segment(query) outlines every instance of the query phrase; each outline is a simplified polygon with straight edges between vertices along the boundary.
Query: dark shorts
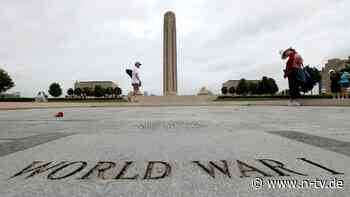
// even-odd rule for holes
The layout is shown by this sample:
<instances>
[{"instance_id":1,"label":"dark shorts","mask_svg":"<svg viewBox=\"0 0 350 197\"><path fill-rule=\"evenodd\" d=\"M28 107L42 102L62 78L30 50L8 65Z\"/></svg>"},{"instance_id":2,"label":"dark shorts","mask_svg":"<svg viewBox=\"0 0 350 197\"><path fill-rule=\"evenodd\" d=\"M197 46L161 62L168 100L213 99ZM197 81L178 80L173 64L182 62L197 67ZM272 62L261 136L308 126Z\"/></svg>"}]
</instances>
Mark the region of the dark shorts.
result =
<instances>
[{"instance_id":1,"label":"dark shorts","mask_svg":"<svg viewBox=\"0 0 350 197\"><path fill-rule=\"evenodd\" d=\"M340 84L336 83L332 83L331 86L331 91L332 93L336 93L340 92L341 88Z\"/></svg>"},{"instance_id":2,"label":"dark shorts","mask_svg":"<svg viewBox=\"0 0 350 197\"><path fill-rule=\"evenodd\" d=\"M343 88L348 88L349 87L349 83L340 83L340 86Z\"/></svg>"}]
</instances>

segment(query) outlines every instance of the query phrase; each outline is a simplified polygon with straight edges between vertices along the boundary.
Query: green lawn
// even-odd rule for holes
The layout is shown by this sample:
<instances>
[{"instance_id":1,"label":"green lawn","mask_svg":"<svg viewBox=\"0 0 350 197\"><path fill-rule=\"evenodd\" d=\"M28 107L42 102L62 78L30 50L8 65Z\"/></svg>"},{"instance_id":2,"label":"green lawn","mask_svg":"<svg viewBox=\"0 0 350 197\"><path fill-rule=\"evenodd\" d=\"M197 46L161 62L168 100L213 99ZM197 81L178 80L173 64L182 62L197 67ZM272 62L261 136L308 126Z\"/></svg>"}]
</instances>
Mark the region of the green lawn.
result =
<instances>
[{"instance_id":1,"label":"green lawn","mask_svg":"<svg viewBox=\"0 0 350 197\"><path fill-rule=\"evenodd\" d=\"M251 96L219 96L213 101L251 101L270 100L285 100L289 99L289 96L279 95L266 95L262 96L258 95L255 95ZM332 98L332 96L326 95L305 95L301 97L304 99L328 99Z\"/></svg>"},{"instance_id":2,"label":"green lawn","mask_svg":"<svg viewBox=\"0 0 350 197\"><path fill-rule=\"evenodd\" d=\"M89 98L85 99L79 98L50 98L49 97L48 102L76 102L85 103L102 102L126 102L128 101L123 98ZM22 97L24 98L0 98L0 102L34 102L35 100L35 98L26 98Z\"/></svg>"}]
</instances>

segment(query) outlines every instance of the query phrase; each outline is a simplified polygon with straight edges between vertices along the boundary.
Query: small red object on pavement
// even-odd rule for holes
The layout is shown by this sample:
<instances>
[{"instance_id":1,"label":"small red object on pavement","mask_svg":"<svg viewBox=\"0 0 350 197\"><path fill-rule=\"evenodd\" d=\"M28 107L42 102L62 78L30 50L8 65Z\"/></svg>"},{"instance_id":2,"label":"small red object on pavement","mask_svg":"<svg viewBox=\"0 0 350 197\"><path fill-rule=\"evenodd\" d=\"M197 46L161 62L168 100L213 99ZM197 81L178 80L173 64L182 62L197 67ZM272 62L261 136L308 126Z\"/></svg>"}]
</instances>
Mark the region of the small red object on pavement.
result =
<instances>
[{"instance_id":1,"label":"small red object on pavement","mask_svg":"<svg viewBox=\"0 0 350 197\"><path fill-rule=\"evenodd\" d=\"M55 117L57 118L61 118L65 115L64 114L63 112L59 112L55 114Z\"/></svg>"}]
</instances>

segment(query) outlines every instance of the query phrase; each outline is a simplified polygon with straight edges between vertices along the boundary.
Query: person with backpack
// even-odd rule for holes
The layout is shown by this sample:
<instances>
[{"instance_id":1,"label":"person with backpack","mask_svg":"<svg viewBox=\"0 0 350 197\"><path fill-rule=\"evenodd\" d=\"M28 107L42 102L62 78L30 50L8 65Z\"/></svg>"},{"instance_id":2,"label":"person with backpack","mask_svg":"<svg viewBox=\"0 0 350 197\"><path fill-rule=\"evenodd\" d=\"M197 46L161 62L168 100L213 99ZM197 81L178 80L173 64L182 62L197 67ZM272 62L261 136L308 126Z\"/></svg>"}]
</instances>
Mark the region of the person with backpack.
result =
<instances>
[{"instance_id":1,"label":"person with backpack","mask_svg":"<svg viewBox=\"0 0 350 197\"><path fill-rule=\"evenodd\" d=\"M127 74L131 77L133 90L132 94L128 96L128 101L131 102L138 102L138 99L137 101L136 97L139 92L139 88L141 87L141 82L139 74L139 69L142 64L140 62L136 62L132 70L128 69L126 71Z\"/></svg>"},{"instance_id":2,"label":"person with backpack","mask_svg":"<svg viewBox=\"0 0 350 197\"><path fill-rule=\"evenodd\" d=\"M340 99L340 95L341 87L339 83L340 79L340 73L335 71L336 70L331 69L329 70L329 74L331 85L330 83L331 90L333 97L333 99Z\"/></svg>"},{"instance_id":3,"label":"person with backpack","mask_svg":"<svg viewBox=\"0 0 350 197\"><path fill-rule=\"evenodd\" d=\"M284 78L288 78L289 90L290 99L288 105L293 106L300 106L300 103L295 100L301 97L300 92L300 84L298 80L298 69L302 68L303 62L303 61L302 57L298 54L296 50L292 48L288 48L288 49L280 51L281 57L284 60L288 58L285 69L284 70Z\"/></svg>"},{"instance_id":4,"label":"person with backpack","mask_svg":"<svg viewBox=\"0 0 350 197\"><path fill-rule=\"evenodd\" d=\"M342 71L340 75L340 79L339 82L341 89L341 99L347 99L348 97L348 91L347 91L349 87L349 73L345 71Z\"/></svg>"}]
</instances>

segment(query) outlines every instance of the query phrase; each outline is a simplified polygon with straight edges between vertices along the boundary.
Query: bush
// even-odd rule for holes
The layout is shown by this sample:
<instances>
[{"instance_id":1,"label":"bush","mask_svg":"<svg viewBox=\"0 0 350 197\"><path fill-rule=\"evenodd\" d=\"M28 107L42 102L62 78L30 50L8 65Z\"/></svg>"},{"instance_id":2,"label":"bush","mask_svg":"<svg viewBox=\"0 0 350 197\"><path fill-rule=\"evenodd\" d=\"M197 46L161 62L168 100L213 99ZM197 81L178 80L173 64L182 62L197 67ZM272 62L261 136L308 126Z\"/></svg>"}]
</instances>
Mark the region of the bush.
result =
<instances>
[{"instance_id":1,"label":"bush","mask_svg":"<svg viewBox=\"0 0 350 197\"><path fill-rule=\"evenodd\" d=\"M252 95L253 95L257 94L257 90L258 84L253 82L249 82L248 85L248 93Z\"/></svg>"},{"instance_id":2,"label":"bush","mask_svg":"<svg viewBox=\"0 0 350 197\"><path fill-rule=\"evenodd\" d=\"M109 87L105 89L104 92L107 97L109 97L114 94L113 93L114 89L111 87Z\"/></svg>"},{"instance_id":3,"label":"bush","mask_svg":"<svg viewBox=\"0 0 350 197\"><path fill-rule=\"evenodd\" d=\"M89 88L88 87L84 87L82 90L82 93L83 97L87 98L85 97L89 96L92 96L93 95L93 91Z\"/></svg>"},{"instance_id":4,"label":"bush","mask_svg":"<svg viewBox=\"0 0 350 197\"><path fill-rule=\"evenodd\" d=\"M221 90L222 94L225 95L229 92L228 91L227 87L222 87Z\"/></svg>"},{"instance_id":5,"label":"bush","mask_svg":"<svg viewBox=\"0 0 350 197\"><path fill-rule=\"evenodd\" d=\"M249 90L248 89L248 84L247 82L243 77L239 82L236 90L237 94L241 95L245 95L247 94Z\"/></svg>"},{"instance_id":6,"label":"bush","mask_svg":"<svg viewBox=\"0 0 350 197\"><path fill-rule=\"evenodd\" d=\"M230 87L228 91L230 94L235 94L236 90L234 87Z\"/></svg>"},{"instance_id":7,"label":"bush","mask_svg":"<svg viewBox=\"0 0 350 197\"><path fill-rule=\"evenodd\" d=\"M100 97L104 96L105 90L100 85L96 85L94 89L94 96L99 97Z\"/></svg>"},{"instance_id":8,"label":"bush","mask_svg":"<svg viewBox=\"0 0 350 197\"><path fill-rule=\"evenodd\" d=\"M116 97L120 97L120 96L122 93L122 89L120 87L116 87L114 90L114 93Z\"/></svg>"},{"instance_id":9,"label":"bush","mask_svg":"<svg viewBox=\"0 0 350 197\"><path fill-rule=\"evenodd\" d=\"M74 95L79 96L80 97L82 93L82 92L81 88L76 88L74 91Z\"/></svg>"},{"instance_id":10,"label":"bush","mask_svg":"<svg viewBox=\"0 0 350 197\"><path fill-rule=\"evenodd\" d=\"M75 91L71 88L70 87L67 91L67 95L69 96L73 96L74 92Z\"/></svg>"},{"instance_id":11,"label":"bush","mask_svg":"<svg viewBox=\"0 0 350 197\"><path fill-rule=\"evenodd\" d=\"M59 84L57 83L52 83L49 88L49 91L48 91L50 95L54 97L58 97L62 95L62 90Z\"/></svg>"}]
</instances>

